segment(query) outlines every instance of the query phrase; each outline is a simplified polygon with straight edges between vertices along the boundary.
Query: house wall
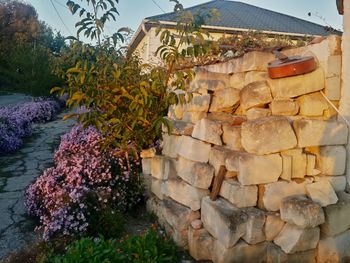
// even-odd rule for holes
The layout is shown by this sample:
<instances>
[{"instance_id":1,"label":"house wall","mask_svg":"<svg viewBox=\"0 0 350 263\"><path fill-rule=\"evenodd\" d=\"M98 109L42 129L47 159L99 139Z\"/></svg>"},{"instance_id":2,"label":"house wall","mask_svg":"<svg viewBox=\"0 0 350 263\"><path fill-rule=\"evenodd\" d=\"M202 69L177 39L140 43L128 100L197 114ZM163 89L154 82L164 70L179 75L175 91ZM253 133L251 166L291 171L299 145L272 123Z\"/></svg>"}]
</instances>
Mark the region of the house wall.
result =
<instances>
[{"instance_id":1,"label":"house wall","mask_svg":"<svg viewBox=\"0 0 350 263\"><path fill-rule=\"evenodd\" d=\"M267 75L267 63L274 59L271 53L251 52L240 58L196 69L196 77L187 90L193 94L193 99L187 105L176 105L169 108L168 119L174 128L169 132L164 128L162 153L157 155L153 149L142 153L143 172L149 195L147 207L158 216L160 222L178 245L187 249L196 260L211 260L215 263L236 262L341 262L350 256L350 220L350 195L345 191L347 180L345 173L347 158L345 147L348 143L348 126L340 120L337 112L340 96L340 84L336 80L341 75L340 41L338 37L332 36L323 42L302 48L289 50L288 54L312 54L318 61L318 68L309 74L272 80ZM218 194L218 199L214 201L209 197L218 179L222 174L224 179Z\"/></svg>"}]
</instances>

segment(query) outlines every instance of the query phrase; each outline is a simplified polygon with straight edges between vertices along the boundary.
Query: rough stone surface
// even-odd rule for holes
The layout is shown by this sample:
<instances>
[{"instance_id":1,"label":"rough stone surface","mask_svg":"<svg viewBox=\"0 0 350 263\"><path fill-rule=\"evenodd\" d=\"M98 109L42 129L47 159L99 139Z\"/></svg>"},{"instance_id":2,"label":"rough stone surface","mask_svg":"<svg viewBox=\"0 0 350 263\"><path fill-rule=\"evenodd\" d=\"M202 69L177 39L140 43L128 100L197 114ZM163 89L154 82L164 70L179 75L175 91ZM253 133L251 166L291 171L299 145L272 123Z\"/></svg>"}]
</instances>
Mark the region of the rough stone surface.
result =
<instances>
[{"instance_id":1,"label":"rough stone surface","mask_svg":"<svg viewBox=\"0 0 350 263\"><path fill-rule=\"evenodd\" d=\"M322 207L337 203L338 199L338 198L330 182L326 181L321 181L306 185L306 190L309 197L315 202L322 206Z\"/></svg>"},{"instance_id":2,"label":"rough stone surface","mask_svg":"<svg viewBox=\"0 0 350 263\"><path fill-rule=\"evenodd\" d=\"M325 80L324 73L322 68L318 68L318 69L310 73L301 75L283 78L275 79L268 79L269 83L274 98L278 99L287 98L292 98L324 89L325 85Z\"/></svg>"},{"instance_id":3,"label":"rough stone surface","mask_svg":"<svg viewBox=\"0 0 350 263\"><path fill-rule=\"evenodd\" d=\"M243 72L237 72L239 73L232 74L230 77L230 86L236 89L237 89L241 90L245 85L245 73Z\"/></svg>"},{"instance_id":4,"label":"rough stone surface","mask_svg":"<svg viewBox=\"0 0 350 263\"><path fill-rule=\"evenodd\" d=\"M345 173L346 163L346 154L347 156L346 150L344 146L323 146L325 147L321 147L314 149L312 149L313 153L317 155L316 164L316 168L321 171L322 175L342 175Z\"/></svg>"},{"instance_id":5,"label":"rough stone surface","mask_svg":"<svg viewBox=\"0 0 350 263\"><path fill-rule=\"evenodd\" d=\"M177 120L181 120L183 118L184 112L184 105L178 104L176 105L170 105L168 111L167 117L171 119Z\"/></svg>"},{"instance_id":6,"label":"rough stone surface","mask_svg":"<svg viewBox=\"0 0 350 263\"><path fill-rule=\"evenodd\" d=\"M272 53L268 52L252 51L245 54L243 58L242 69L243 72L254 71L267 71L267 67L268 63L274 60L275 60L274 56Z\"/></svg>"},{"instance_id":7,"label":"rough stone surface","mask_svg":"<svg viewBox=\"0 0 350 263\"><path fill-rule=\"evenodd\" d=\"M300 119L293 122L294 130L298 140L298 144L299 148L313 146L336 145L346 144L348 135L348 129L345 123L334 121L328 121L305 119Z\"/></svg>"},{"instance_id":8,"label":"rough stone surface","mask_svg":"<svg viewBox=\"0 0 350 263\"><path fill-rule=\"evenodd\" d=\"M297 149L293 149L281 152L282 157L288 156L291 157L291 178L304 178L307 172L306 173L307 161L307 157L306 155L301 148Z\"/></svg>"},{"instance_id":9,"label":"rough stone surface","mask_svg":"<svg viewBox=\"0 0 350 263\"><path fill-rule=\"evenodd\" d=\"M168 122L169 120L171 126L170 133L174 135L189 135L189 137L192 133L193 129L194 126L193 123L178 120L174 120L168 119ZM165 133L169 133L167 126L163 124L162 127L162 131Z\"/></svg>"},{"instance_id":10,"label":"rough stone surface","mask_svg":"<svg viewBox=\"0 0 350 263\"><path fill-rule=\"evenodd\" d=\"M291 181L292 175L292 167L293 163L292 161L292 157L287 155L281 155L282 159L282 169L283 167L282 173L280 177L282 179L287 181Z\"/></svg>"},{"instance_id":11,"label":"rough stone surface","mask_svg":"<svg viewBox=\"0 0 350 263\"><path fill-rule=\"evenodd\" d=\"M187 112L208 112L210 103L211 97L208 93L207 95L194 95L190 101L191 102L187 103L185 107Z\"/></svg>"},{"instance_id":12,"label":"rough stone surface","mask_svg":"<svg viewBox=\"0 0 350 263\"><path fill-rule=\"evenodd\" d=\"M207 113L205 112L191 112L185 111L183 114L182 121L186 122L195 123L202 119L207 117Z\"/></svg>"},{"instance_id":13,"label":"rough stone surface","mask_svg":"<svg viewBox=\"0 0 350 263\"><path fill-rule=\"evenodd\" d=\"M218 172L221 165L225 165L225 162L229 155L232 155L234 152L229 149L223 147L215 146L213 148L212 146L209 156L209 164L210 164L214 167L215 173L216 176Z\"/></svg>"},{"instance_id":14,"label":"rough stone surface","mask_svg":"<svg viewBox=\"0 0 350 263\"><path fill-rule=\"evenodd\" d=\"M207 162L209 159L209 155L211 147L211 145L207 143L201 141L188 136L182 136L180 141L180 145L178 150L178 154L190 160L194 161L203 162Z\"/></svg>"},{"instance_id":15,"label":"rough stone surface","mask_svg":"<svg viewBox=\"0 0 350 263\"><path fill-rule=\"evenodd\" d=\"M140 157L143 158L153 158L156 154L156 149L152 147L152 148L147 149L143 149L140 154Z\"/></svg>"},{"instance_id":16,"label":"rough stone surface","mask_svg":"<svg viewBox=\"0 0 350 263\"><path fill-rule=\"evenodd\" d=\"M214 168L210 165L206 163L204 163L194 162L185 158L181 157L179 157L177 164L177 168L176 166L178 176L180 177L191 185L198 188L207 189L210 187L214 174Z\"/></svg>"},{"instance_id":17,"label":"rough stone surface","mask_svg":"<svg viewBox=\"0 0 350 263\"><path fill-rule=\"evenodd\" d=\"M207 190L196 188L188 184L181 180L178 180L174 179L172 180L168 180L167 183L167 191L166 195L168 196L179 203L191 208L194 212L200 209L201 205L201 201L203 197L208 195L209 194L209 190Z\"/></svg>"},{"instance_id":18,"label":"rough stone surface","mask_svg":"<svg viewBox=\"0 0 350 263\"><path fill-rule=\"evenodd\" d=\"M250 245L245 242L241 240L233 247L227 248L218 241L214 242L213 261L215 263L240 263L247 262L262 263L266 262L267 243L263 242L255 245Z\"/></svg>"},{"instance_id":19,"label":"rough stone surface","mask_svg":"<svg viewBox=\"0 0 350 263\"><path fill-rule=\"evenodd\" d=\"M189 250L190 255L197 261L202 260L212 260L212 255L214 242L214 238L210 235L208 231L203 228L198 230L194 229L190 227L188 232Z\"/></svg>"},{"instance_id":20,"label":"rough stone surface","mask_svg":"<svg viewBox=\"0 0 350 263\"><path fill-rule=\"evenodd\" d=\"M240 93L241 101L241 106L243 110L247 110L253 107L257 107L266 105L272 101L272 98L270 88L267 83L266 81L260 81L258 82L254 82L246 86L242 89Z\"/></svg>"},{"instance_id":21,"label":"rough stone surface","mask_svg":"<svg viewBox=\"0 0 350 263\"><path fill-rule=\"evenodd\" d=\"M275 212L269 212L266 214L266 218L264 227L264 231L266 239L266 241L273 241L273 240L280 232L283 228L285 224L285 222L280 218L280 214Z\"/></svg>"},{"instance_id":22,"label":"rough stone surface","mask_svg":"<svg viewBox=\"0 0 350 263\"><path fill-rule=\"evenodd\" d=\"M142 162L142 173L146 175L150 175L152 173L151 170L152 158L143 158L141 162Z\"/></svg>"},{"instance_id":23,"label":"rough stone surface","mask_svg":"<svg viewBox=\"0 0 350 263\"><path fill-rule=\"evenodd\" d=\"M205 118L196 123L196 124L192 133L192 137L210 143L217 145L222 145L221 137L222 133L221 123L217 121L210 120L206 118Z\"/></svg>"},{"instance_id":24,"label":"rough stone surface","mask_svg":"<svg viewBox=\"0 0 350 263\"><path fill-rule=\"evenodd\" d=\"M274 183L264 185L259 187L259 207L264 208L269 211L278 211L281 203L284 198L289 196L300 195L306 195L305 182L299 184L293 181L291 182L283 181L279 181Z\"/></svg>"},{"instance_id":25,"label":"rough stone surface","mask_svg":"<svg viewBox=\"0 0 350 263\"><path fill-rule=\"evenodd\" d=\"M292 116L297 115L299 111L299 106L297 102L291 99L286 99L282 100L274 100L270 103L270 107L272 114L273 115Z\"/></svg>"},{"instance_id":26,"label":"rough stone surface","mask_svg":"<svg viewBox=\"0 0 350 263\"><path fill-rule=\"evenodd\" d=\"M312 228L303 229L293 225L287 223L282 230L274 240L274 243L281 247L282 250L286 253L292 253L306 251L311 249L315 249L318 243L320 236L320 230L318 227Z\"/></svg>"},{"instance_id":27,"label":"rough stone surface","mask_svg":"<svg viewBox=\"0 0 350 263\"><path fill-rule=\"evenodd\" d=\"M291 196L293 197L288 197L282 200L280 208L281 219L288 223L293 224L299 227L304 228L312 228L324 223L325 222L325 218L323 210L320 205L317 204L312 201L304 196Z\"/></svg>"},{"instance_id":28,"label":"rough stone surface","mask_svg":"<svg viewBox=\"0 0 350 263\"><path fill-rule=\"evenodd\" d=\"M350 252L349 248L350 246L350 230L342 233L334 237L330 237L322 238L319 243L317 251L317 263L322 263L345 262L343 263L349 262Z\"/></svg>"},{"instance_id":29,"label":"rough stone surface","mask_svg":"<svg viewBox=\"0 0 350 263\"><path fill-rule=\"evenodd\" d=\"M196 230L202 229L203 227L203 222L199 219L195 219L197 220L193 220L191 223L191 227Z\"/></svg>"},{"instance_id":30,"label":"rough stone surface","mask_svg":"<svg viewBox=\"0 0 350 263\"><path fill-rule=\"evenodd\" d=\"M211 120L219 121L225 124L228 124L234 126L238 126L240 125L247 120L246 116L234 115L228 113L222 112L213 112L208 114L207 118Z\"/></svg>"},{"instance_id":31,"label":"rough stone surface","mask_svg":"<svg viewBox=\"0 0 350 263\"><path fill-rule=\"evenodd\" d=\"M268 73L265 71L248 71L247 73L246 71L244 82L245 86L250 84L251 83L259 81L263 81L269 78Z\"/></svg>"},{"instance_id":32,"label":"rough stone surface","mask_svg":"<svg viewBox=\"0 0 350 263\"><path fill-rule=\"evenodd\" d=\"M316 169L316 155L308 153L306 155L306 161L307 159L306 166L306 175L310 176L314 176L320 174L321 172L320 170Z\"/></svg>"},{"instance_id":33,"label":"rough stone surface","mask_svg":"<svg viewBox=\"0 0 350 263\"><path fill-rule=\"evenodd\" d=\"M320 94L322 93L316 92L318 93L313 93L305 95L298 97L298 101L300 108L299 114L305 116L321 116L325 113L323 112L329 108L329 107L328 103L325 98Z\"/></svg>"},{"instance_id":34,"label":"rough stone surface","mask_svg":"<svg viewBox=\"0 0 350 263\"><path fill-rule=\"evenodd\" d=\"M165 182L163 180L159 180L154 178L152 178L151 187L151 192L161 200L165 199L164 198L164 192Z\"/></svg>"},{"instance_id":35,"label":"rough stone surface","mask_svg":"<svg viewBox=\"0 0 350 263\"><path fill-rule=\"evenodd\" d=\"M346 176L315 176L315 182L324 181L328 181L332 186L335 192L344 192L346 188Z\"/></svg>"},{"instance_id":36,"label":"rough stone surface","mask_svg":"<svg viewBox=\"0 0 350 263\"><path fill-rule=\"evenodd\" d=\"M190 86L190 89L192 92L202 90L207 90L214 91L224 89L230 87L230 76L227 74L213 72L202 70L201 70L197 72L196 73L195 77Z\"/></svg>"},{"instance_id":37,"label":"rough stone surface","mask_svg":"<svg viewBox=\"0 0 350 263\"><path fill-rule=\"evenodd\" d=\"M174 178L177 176L176 171L176 161L173 159L162 156L156 156L152 158L151 169L151 173L153 177L158 179L161 180L165 180L169 179Z\"/></svg>"},{"instance_id":38,"label":"rough stone surface","mask_svg":"<svg viewBox=\"0 0 350 263\"><path fill-rule=\"evenodd\" d=\"M247 152L258 154L264 154L275 153L281 151L290 149L295 147L297 143L296 137L290 124L289 123L287 118L281 117L273 116L271 117L262 118L257 120L244 122L242 125L242 145ZM273 140L271 135L271 131L273 131Z\"/></svg>"},{"instance_id":39,"label":"rough stone surface","mask_svg":"<svg viewBox=\"0 0 350 263\"><path fill-rule=\"evenodd\" d=\"M240 90L232 88L228 88L226 89L220 90L215 92L213 96L209 110L211 112L232 112L232 110L236 109L239 103L240 99Z\"/></svg>"},{"instance_id":40,"label":"rough stone surface","mask_svg":"<svg viewBox=\"0 0 350 263\"><path fill-rule=\"evenodd\" d=\"M225 200L220 198L215 201L211 201L209 197L202 198L201 215L201 219L205 228L213 236L225 247L228 248L234 246L237 242L245 233L248 219L248 215Z\"/></svg>"},{"instance_id":41,"label":"rough stone surface","mask_svg":"<svg viewBox=\"0 0 350 263\"><path fill-rule=\"evenodd\" d=\"M249 207L242 210L248 215L247 225L245 233L243 237L242 238L243 240L250 244L256 244L265 241L266 237L265 236L264 230L265 218L265 213L259 209L258 209L254 207Z\"/></svg>"},{"instance_id":42,"label":"rough stone surface","mask_svg":"<svg viewBox=\"0 0 350 263\"><path fill-rule=\"evenodd\" d=\"M256 185L248 186L243 186L235 179L227 179L223 181L220 191L219 195L231 202L233 204L237 207L241 208L246 207L252 207L256 206L257 202L258 187Z\"/></svg>"},{"instance_id":43,"label":"rough stone surface","mask_svg":"<svg viewBox=\"0 0 350 263\"><path fill-rule=\"evenodd\" d=\"M234 125L228 124L223 124L222 127L223 131L222 140L225 145L230 149L238 151L243 149L241 142L241 126Z\"/></svg>"},{"instance_id":44,"label":"rough stone surface","mask_svg":"<svg viewBox=\"0 0 350 263\"><path fill-rule=\"evenodd\" d=\"M248 121L249 120L253 120L265 117L271 116L271 110L267 108L250 108L246 113Z\"/></svg>"},{"instance_id":45,"label":"rough stone surface","mask_svg":"<svg viewBox=\"0 0 350 263\"><path fill-rule=\"evenodd\" d=\"M350 194L342 193L337 196L339 196L339 201L335 204L324 207L325 219L325 223L321 225L321 232L329 236L334 236L339 234L345 231L350 228Z\"/></svg>"},{"instance_id":46,"label":"rough stone surface","mask_svg":"<svg viewBox=\"0 0 350 263\"><path fill-rule=\"evenodd\" d=\"M267 263L277 263L275 262L282 263L316 263L316 249L290 254L283 252L283 250L276 245L272 244L269 244L267 250Z\"/></svg>"},{"instance_id":47,"label":"rough stone surface","mask_svg":"<svg viewBox=\"0 0 350 263\"><path fill-rule=\"evenodd\" d=\"M244 153L236 152L236 154L232 154L227 158L226 162L226 166L227 170L232 171L238 171L238 181L243 185L252 185L268 183L276 182L281 174L282 172L282 159L279 154L261 155L256 155Z\"/></svg>"},{"instance_id":48,"label":"rough stone surface","mask_svg":"<svg viewBox=\"0 0 350 263\"><path fill-rule=\"evenodd\" d=\"M179 143L181 138L181 136L173 135L163 134L163 145L162 154L169 157L173 158L177 158L178 148Z\"/></svg>"}]
</instances>

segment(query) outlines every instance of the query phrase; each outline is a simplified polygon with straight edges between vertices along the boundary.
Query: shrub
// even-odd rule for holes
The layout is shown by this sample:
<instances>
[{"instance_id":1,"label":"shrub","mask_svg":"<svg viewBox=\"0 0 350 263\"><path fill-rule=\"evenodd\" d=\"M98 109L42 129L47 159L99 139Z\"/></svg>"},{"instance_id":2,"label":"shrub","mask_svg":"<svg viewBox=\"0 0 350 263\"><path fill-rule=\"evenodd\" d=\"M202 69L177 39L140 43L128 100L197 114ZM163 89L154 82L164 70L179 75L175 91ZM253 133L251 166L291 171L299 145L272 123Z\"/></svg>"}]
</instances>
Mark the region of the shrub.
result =
<instances>
[{"instance_id":1,"label":"shrub","mask_svg":"<svg viewBox=\"0 0 350 263\"><path fill-rule=\"evenodd\" d=\"M39 217L41 225L37 228L43 230L43 235L46 240L57 235L79 235L85 233L93 234L101 233L101 229L108 232L108 227L103 227L114 221L119 222L113 215L127 210L139 201L142 191L139 175L140 171L140 164L138 160L128 157L124 153L104 148L101 134L93 126L85 129L80 126L76 126L67 134L63 136L58 150L55 154L55 166L46 170L26 191L26 204L30 215ZM118 226L113 227L115 233L119 231Z\"/></svg>"},{"instance_id":2,"label":"shrub","mask_svg":"<svg viewBox=\"0 0 350 263\"><path fill-rule=\"evenodd\" d=\"M69 246L65 255L52 256L47 262L58 263L64 262L67 263L106 262L123 263L153 263L170 262L172 263L179 262L179 258L177 249L173 241L153 230L149 230L144 235L128 237L119 241L112 239L107 240L102 237L98 239L88 238L83 238L74 242Z\"/></svg>"},{"instance_id":3,"label":"shrub","mask_svg":"<svg viewBox=\"0 0 350 263\"><path fill-rule=\"evenodd\" d=\"M6 153L13 152L20 148L23 142L21 138L30 136L32 133L32 129L31 124L33 123L44 122L52 120L56 115L60 108L59 104L55 101L49 100L45 100L41 99L41 100L14 105L0 107L0 153Z\"/></svg>"}]
</instances>

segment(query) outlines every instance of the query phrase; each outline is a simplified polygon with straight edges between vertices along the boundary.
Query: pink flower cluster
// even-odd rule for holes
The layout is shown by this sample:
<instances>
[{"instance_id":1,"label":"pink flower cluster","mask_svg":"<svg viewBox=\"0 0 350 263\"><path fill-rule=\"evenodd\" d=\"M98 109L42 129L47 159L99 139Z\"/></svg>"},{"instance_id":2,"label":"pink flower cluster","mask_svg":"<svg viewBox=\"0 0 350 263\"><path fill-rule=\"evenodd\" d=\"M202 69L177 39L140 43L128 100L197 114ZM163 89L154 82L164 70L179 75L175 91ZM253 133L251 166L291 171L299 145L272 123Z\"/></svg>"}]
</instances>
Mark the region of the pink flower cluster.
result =
<instances>
[{"instance_id":1,"label":"pink flower cluster","mask_svg":"<svg viewBox=\"0 0 350 263\"><path fill-rule=\"evenodd\" d=\"M112 209L118 211L124 210L138 201L141 191L140 187L130 184L130 177L138 178L140 166L138 160L127 161L125 156L116 156L114 151L104 149L101 142L102 136L95 128L91 127L84 129L80 126L76 126L67 134L63 136L59 148L55 154L55 166L46 170L26 191L26 204L29 214L40 218L40 225L38 229L43 231L43 235L46 240L57 234L72 235L84 233L89 230L89 218L102 209Z\"/></svg>"}]
</instances>

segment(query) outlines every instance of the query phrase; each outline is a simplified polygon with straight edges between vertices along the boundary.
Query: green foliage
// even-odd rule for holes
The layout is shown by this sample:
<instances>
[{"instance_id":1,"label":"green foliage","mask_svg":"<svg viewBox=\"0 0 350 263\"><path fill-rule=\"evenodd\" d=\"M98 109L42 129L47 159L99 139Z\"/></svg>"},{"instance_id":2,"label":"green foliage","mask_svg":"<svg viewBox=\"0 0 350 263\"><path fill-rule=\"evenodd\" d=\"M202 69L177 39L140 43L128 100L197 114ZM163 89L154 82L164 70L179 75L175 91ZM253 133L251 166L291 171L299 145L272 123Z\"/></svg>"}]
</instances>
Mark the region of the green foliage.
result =
<instances>
[{"instance_id":1,"label":"green foliage","mask_svg":"<svg viewBox=\"0 0 350 263\"><path fill-rule=\"evenodd\" d=\"M68 247L66 254L53 256L47 260L47 262L54 263L99 263L103 262L126 263L161 263L165 262L174 263L179 262L179 258L177 249L173 241L164 236L157 233L156 230L149 230L144 235L128 237L122 240L108 239L101 237L97 240L92 238L83 238L74 242L70 245Z\"/></svg>"}]
</instances>

